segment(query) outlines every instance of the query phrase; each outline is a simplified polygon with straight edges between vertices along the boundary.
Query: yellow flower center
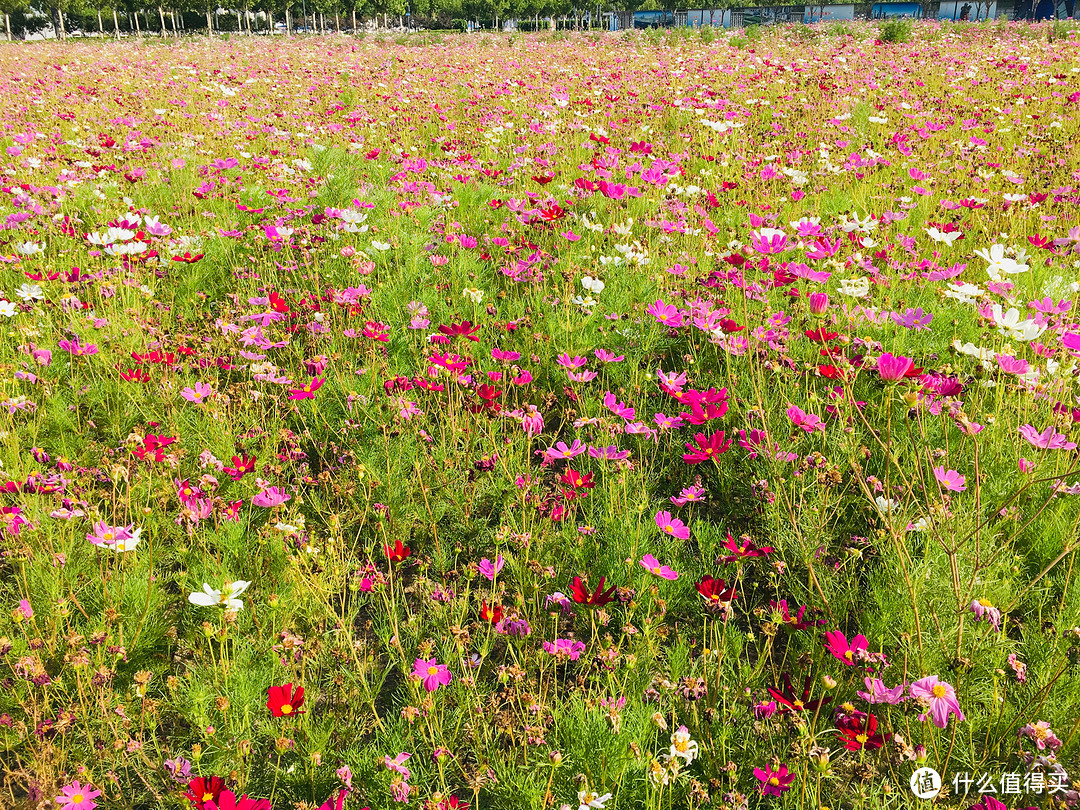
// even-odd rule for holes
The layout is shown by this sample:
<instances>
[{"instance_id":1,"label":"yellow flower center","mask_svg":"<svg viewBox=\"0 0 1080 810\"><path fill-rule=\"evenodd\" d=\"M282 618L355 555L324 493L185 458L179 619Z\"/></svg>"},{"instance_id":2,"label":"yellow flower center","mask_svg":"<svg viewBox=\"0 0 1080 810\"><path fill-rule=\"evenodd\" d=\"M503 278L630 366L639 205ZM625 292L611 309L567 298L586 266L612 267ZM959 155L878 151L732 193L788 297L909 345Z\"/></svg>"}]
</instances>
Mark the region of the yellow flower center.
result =
<instances>
[{"instance_id":1,"label":"yellow flower center","mask_svg":"<svg viewBox=\"0 0 1080 810\"><path fill-rule=\"evenodd\" d=\"M292 713L293 707L289 704L283 704L280 709L283 715L288 715Z\"/></svg>"},{"instance_id":2,"label":"yellow flower center","mask_svg":"<svg viewBox=\"0 0 1080 810\"><path fill-rule=\"evenodd\" d=\"M202 799L203 803L213 800L213 794L207 792L203 794Z\"/></svg>"},{"instance_id":3,"label":"yellow flower center","mask_svg":"<svg viewBox=\"0 0 1080 810\"><path fill-rule=\"evenodd\" d=\"M688 742L685 740L680 740L675 743L674 747L681 753L685 753L688 749Z\"/></svg>"},{"instance_id":4,"label":"yellow flower center","mask_svg":"<svg viewBox=\"0 0 1080 810\"><path fill-rule=\"evenodd\" d=\"M865 744L869 738L865 733L861 733L856 736L855 740L861 744Z\"/></svg>"},{"instance_id":5,"label":"yellow flower center","mask_svg":"<svg viewBox=\"0 0 1080 810\"><path fill-rule=\"evenodd\" d=\"M854 652L849 649L843 653L843 658L852 663L854 656Z\"/></svg>"},{"instance_id":6,"label":"yellow flower center","mask_svg":"<svg viewBox=\"0 0 1080 810\"><path fill-rule=\"evenodd\" d=\"M651 572L656 575L660 575L661 571L661 567L657 566L652 568L651 567Z\"/></svg>"},{"instance_id":7,"label":"yellow flower center","mask_svg":"<svg viewBox=\"0 0 1080 810\"><path fill-rule=\"evenodd\" d=\"M84 801L84 797L82 793L78 793L71 796L71 804L76 805L80 804Z\"/></svg>"},{"instance_id":8,"label":"yellow flower center","mask_svg":"<svg viewBox=\"0 0 1080 810\"><path fill-rule=\"evenodd\" d=\"M427 671L429 676L433 676L438 675L439 671L438 666L430 666Z\"/></svg>"},{"instance_id":9,"label":"yellow flower center","mask_svg":"<svg viewBox=\"0 0 1080 810\"><path fill-rule=\"evenodd\" d=\"M993 607L991 602L985 598L980 598L978 601L981 606L986 607Z\"/></svg>"},{"instance_id":10,"label":"yellow flower center","mask_svg":"<svg viewBox=\"0 0 1080 810\"><path fill-rule=\"evenodd\" d=\"M105 542L109 542L113 540L114 536L115 536L113 532L106 532L101 536Z\"/></svg>"},{"instance_id":11,"label":"yellow flower center","mask_svg":"<svg viewBox=\"0 0 1080 810\"><path fill-rule=\"evenodd\" d=\"M673 527L670 525L664 527L664 531L668 533L673 533Z\"/></svg>"},{"instance_id":12,"label":"yellow flower center","mask_svg":"<svg viewBox=\"0 0 1080 810\"><path fill-rule=\"evenodd\" d=\"M803 710L804 706L803 702L799 700L795 700L793 703L794 708L798 710Z\"/></svg>"},{"instance_id":13,"label":"yellow flower center","mask_svg":"<svg viewBox=\"0 0 1080 810\"><path fill-rule=\"evenodd\" d=\"M776 787L780 785L780 781L778 777L774 776L768 780L769 785Z\"/></svg>"},{"instance_id":14,"label":"yellow flower center","mask_svg":"<svg viewBox=\"0 0 1080 810\"><path fill-rule=\"evenodd\" d=\"M944 698L947 694L947 689L943 684L939 683L934 685L932 689L932 693L935 698Z\"/></svg>"}]
</instances>

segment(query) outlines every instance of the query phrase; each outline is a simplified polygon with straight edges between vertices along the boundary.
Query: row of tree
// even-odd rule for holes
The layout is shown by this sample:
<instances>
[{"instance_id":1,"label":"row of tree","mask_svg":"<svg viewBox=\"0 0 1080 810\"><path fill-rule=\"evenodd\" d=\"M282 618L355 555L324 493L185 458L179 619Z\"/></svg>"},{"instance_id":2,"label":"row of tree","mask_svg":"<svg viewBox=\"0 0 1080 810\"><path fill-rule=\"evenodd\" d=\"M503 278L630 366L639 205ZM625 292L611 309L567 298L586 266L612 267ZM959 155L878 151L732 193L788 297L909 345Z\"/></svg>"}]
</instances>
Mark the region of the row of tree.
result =
<instances>
[{"instance_id":1,"label":"row of tree","mask_svg":"<svg viewBox=\"0 0 1080 810\"><path fill-rule=\"evenodd\" d=\"M243 34L356 32L368 28L460 28L466 20L498 30L505 19L519 20L519 28L529 29L562 27L580 29L601 27L604 13L612 8L612 1L602 2L563 0L233 0L238 5L225 9L213 0L103 0L0 0L6 39L22 39L42 31L61 39L71 36L147 36L170 37L202 32ZM626 9L626 3L615 3L615 8ZM654 5L658 0L645 0Z\"/></svg>"}]
</instances>

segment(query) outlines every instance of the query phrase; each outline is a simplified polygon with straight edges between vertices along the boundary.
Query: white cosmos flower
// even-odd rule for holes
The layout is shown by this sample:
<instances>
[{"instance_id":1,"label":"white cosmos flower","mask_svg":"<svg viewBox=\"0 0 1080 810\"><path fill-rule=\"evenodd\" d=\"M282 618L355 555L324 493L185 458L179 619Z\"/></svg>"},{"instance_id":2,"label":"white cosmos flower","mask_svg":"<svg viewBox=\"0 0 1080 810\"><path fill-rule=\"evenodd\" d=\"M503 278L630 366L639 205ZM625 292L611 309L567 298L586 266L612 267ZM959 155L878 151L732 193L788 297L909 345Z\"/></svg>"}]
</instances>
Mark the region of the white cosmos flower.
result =
<instances>
[{"instance_id":1,"label":"white cosmos flower","mask_svg":"<svg viewBox=\"0 0 1080 810\"><path fill-rule=\"evenodd\" d=\"M0 316L9 317L9 318L14 316L16 312L16 305L12 302L4 300L0 300Z\"/></svg>"},{"instance_id":2,"label":"white cosmos flower","mask_svg":"<svg viewBox=\"0 0 1080 810\"><path fill-rule=\"evenodd\" d=\"M607 801L612 798L612 794L608 793L601 795L587 790L583 790L578 793L579 805L579 810L603 810Z\"/></svg>"},{"instance_id":3,"label":"white cosmos flower","mask_svg":"<svg viewBox=\"0 0 1080 810\"><path fill-rule=\"evenodd\" d=\"M943 243L950 246L962 235L958 230L950 233L946 233L936 228L931 228L924 229L930 238L936 242Z\"/></svg>"},{"instance_id":4,"label":"white cosmos flower","mask_svg":"<svg viewBox=\"0 0 1080 810\"><path fill-rule=\"evenodd\" d=\"M839 292L843 295L858 298L863 298L869 294L870 286L869 278L863 277L858 277L851 279L841 279L839 283Z\"/></svg>"},{"instance_id":5,"label":"white cosmos flower","mask_svg":"<svg viewBox=\"0 0 1080 810\"><path fill-rule=\"evenodd\" d=\"M1000 281L1002 273L1010 275L1027 272L1030 266L1005 255L1006 249L1004 245L994 244L989 250L981 249L975 251L976 255L988 262L987 273L994 281Z\"/></svg>"},{"instance_id":6,"label":"white cosmos flower","mask_svg":"<svg viewBox=\"0 0 1080 810\"><path fill-rule=\"evenodd\" d=\"M993 321L999 332L1003 336L1026 342L1036 339L1045 331L1046 327L1041 326L1031 319L1021 320L1019 310L1013 307L1004 312L1001 304L994 304L992 308Z\"/></svg>"},{"instance_id":7,"label":"white cosmos flower","mask_svg":"<svg viewBox=\"0 0 1080 810\"><path fill-rule=\"evenodd\" d=\"M217 605L221 605L231 610L243 610L243 601L239 598L247 589L252 584L248 581L226 582L221 590L212 589L209 584L204 583L202 591L194 592L189 595L189 602L194 605L207 607Z\"/></svg>"},{"instance_id":8,"label":"white cosmos flower","mask_svg":"<svg viewBox=\"0 0 1080 810\"><path fill-rule=\"evenodd\" d=\"M19 254L27 256L32 256L42 252L44 250L44 246L38 243L30 242L24 242L15 244L15 249Z\"/></svg>"},{"instance_id":9,"label":"white cosmos flower","mask_svg":"<svg viewBox=\"0 0 1080 810\"><path fill-rule=\"evenodd\" d=\"M972 304L977 303L978 298L984 295L984 291L977 285L966 283L959 284L948 284L943 294L947 297L952 298L963 304Z\"/></svg>"},{"instance_id":10,"label":"white cosmos flower","mask_svg":"<svg viewBox=\"0 0 1080 810\"><path fill-rule=\"evenodd\" d=\"M482 290L474 288L465 288L462 292L463 299L464 298L471 301L475 304L479 304L483 301L484 293Z\"/></svg>"},{"instance_id":11,"label":"white cosmos flower","mask_svg":"<svg viewBox=\"0 0 1080 810\"><path fill-rule=\"evenodd\" d=\"M16 295L25 302L35 301L43 299L44 295L42 288L36 284L27 284L23 283L16 291Z\"/></svg>"},{"instance_id":12,"label":"white cosmos flower","mask_svg":"<svg viewBox=\"0 0 1080 810\"><path fill-rule=\"evenodd\" d=\"M673 732L670 738L670 756L673 758L680 758L688 765L699 755L699 747L697 742L692 739L687 727L681 725L677 730Z\"/></svg>"},{"instance_id":13,"label":"white cosmos flower","mask_svg":"<svg viewBox=\"0 0 1080 810\"><path fill-rule=\"evenodd\" d=\"M602 280L586 275L581 280L581 284L585 289L594 294L599 294L604 290L605 284Z\"/></svg>"},{"instance_id":14,"label":"white cosmos flower","mask_svg":"<svg viewBox=\"0 0 1080 810\"><path fill-rule=\"evenodd\" d=\"M978 347L970 342L963 344L956 338L952 343L953 348L960 353L967 355L986 363L992 362L996 357L996 352L986 348Z\"/></svg>"},{"instance_id":15,"label":"white cosmos flower","mask_svg":"<svg viewBox=\"0 0 1080 810\"><path fill-rule=\"evenodd\" d=\"M875 504L880 514L887 517L893 514L898 514L901 507L900 503L892 499L888 499L879 495L875 497Z\"/></svg>"},{"instance_id":16,"label":"white cosmos flower","mask_svg":"<svg viewBox=\"0 0 1080 810\"><path fill-rule=\"evenodd\" d=\"M372 240L371 246L375 249L379 251L386 251L390 249L391 245L390 243L383 242Z\"/></svg>"}]
</instances>

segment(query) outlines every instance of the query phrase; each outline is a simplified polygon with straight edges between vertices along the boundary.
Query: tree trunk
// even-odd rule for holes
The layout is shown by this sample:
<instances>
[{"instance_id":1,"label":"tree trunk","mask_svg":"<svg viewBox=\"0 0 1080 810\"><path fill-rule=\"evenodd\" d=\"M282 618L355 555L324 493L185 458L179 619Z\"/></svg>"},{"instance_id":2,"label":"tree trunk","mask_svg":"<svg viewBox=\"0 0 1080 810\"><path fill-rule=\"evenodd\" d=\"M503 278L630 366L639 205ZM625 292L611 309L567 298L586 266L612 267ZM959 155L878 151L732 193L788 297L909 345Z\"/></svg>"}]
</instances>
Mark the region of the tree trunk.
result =
<instances>
[{"instance_id":1,"label":"tree trunk","mask_svg":"<svg viewBox=\"0 0 1080 810\"><path fill-rule=\"evenodd\" d=\"M275 31L272 13L269 9L267 9L268 29L270 35L274 35Z\"/></svg>"},{"instance_id":2,"label":"tree trunk","mask_svg":"<svg viewBox=\"0 0 1080 810\"><path fill-rule=\"evenodd\" d=\"M356 10L354 5L351 12L352 24L352 32L355 36L357 25L356 14Z\"/></svg>"},{"instance_id":3,"label":"tree trunk","mask_svg":"<svg viewBox=\"0 0 1080 810\"><path fill-rule=\"evenodd\" d=\"M102 40L104 38L103 25L101 12L99 8L97 11L97 17L99 29L99 36Z\"/></svg>"},{"instance_id":4,"label":"tree trunk","mask_svg":"<svg viewBox=\"0 0 1080 810\"><path fill-rule=\"evenodd\" d=\"M59 24L59 28L58 30L60 40L66 40L66 32L63 13L62 9L58 6L56 10L57 12L57 17Z\"/></svg>"},{"instance_id":5,"label":"tree trunk","mask_svg":"<svg viewBox=\"0 0 1080 810\"><path fill-rule=\"evenodd\" d=\"M115 6L112 10L113 19L114 23L114 34L117 41L120 37L117 12Z\"/></svg>"},{"instance_id":6,"label":"tree trunk","mask_svg":"<svg viewBox=\"0 0 1080 810\"><path fill-rule=\"evenodd\" d=\"M179 36L177 24L176 13L174 10L170 10L170 16L174 37L178 37Z\"/></svg>"},{"instance_id":7,"label":"tree trunk","mask_svg":"<svg viewBox=\"0 0 1080 810\"><path fill-rule=\"evenodd\" d=\"M12 41L11 29L10 20L10 15L5 12L4 17L5 17L6 37L8 42Z\"/></svg>"},{"instance_id":8,"label":"tree trunk","mask_svg":"<svg viewBox=\"0 0 1080 810\"><path fill-rule=\"evenodd\" d=\"M213 36L213 27L210 8L207 5L206 12L206 17L208 32L208 36Z\"/></svg>"},{"instance_id":9,"label":"tree trunk","mask_svg":"<svg viewBox=\"0 0 1080 810\"><path fill-rule=\"evenodd\" d=\"M160 34L162 38L166 38L167 36L166 22L163 8L159 3L158 7L160 23L161 27Z\"/></svg>"},{"instance_id":10,"label":"tree trunk","mask_svg":"<svg viewBox=\"0 0 1080 810\"><path fill-rule=\"evenodd\" d=\"M287 36L291 35L292 31L291 19L290 10L287 5L285 9L286 27L286 32Z\"/></svg>"}]
</instances>

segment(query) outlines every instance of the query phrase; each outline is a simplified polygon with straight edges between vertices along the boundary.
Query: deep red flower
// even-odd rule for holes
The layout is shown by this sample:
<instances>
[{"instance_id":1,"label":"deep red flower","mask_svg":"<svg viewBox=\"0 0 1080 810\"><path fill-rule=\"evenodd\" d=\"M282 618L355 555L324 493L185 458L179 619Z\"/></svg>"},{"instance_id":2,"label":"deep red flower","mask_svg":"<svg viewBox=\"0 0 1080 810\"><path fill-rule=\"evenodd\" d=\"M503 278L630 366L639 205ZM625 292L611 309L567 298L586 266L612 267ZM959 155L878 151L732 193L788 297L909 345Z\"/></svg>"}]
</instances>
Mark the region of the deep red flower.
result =
<instances>
[{"instance_id":1,"label":"deep red flower","mask_svg":"<svg viewBox=\"0 0 1080 810\"><path fill-rule=\"evenodd\" d=\"M613 593L617 589L614 585L604 591L605 578L601 577L596 589L591 593L586 589L580 577L575 577L571 586L573 598L576 603L592 606L602 606L614 601Z\"/></svg>"},{"instance_id":2,"label":"deep red flower","mask_svg":"<svg viewBox=\"0 0 1080 810\"><path fill-rule=\"evenodd\" d=\"M204 254L193 254L188 251L182 256L173 256L171 261L185 263L195 263L199 261L203 258Z\"/></svg>"},{"instance_id":3,"label":"deep red flower","mask_svg":"<svg viewBox=\"0 0 1080 810\"><path fill-rule=\"evenodd\" d=\"M267 689L268 696L267 707L274 717L290 716L305 713L299 708L303 705L304 695L304 690L302 686L297 686L294 693L292 683L288 683L282 686L272 686Z\"/></svg>"},{"instance_id":4,"label":"deep red flower","mask_svg":"<svg viewBox=\"0 0 1080 810\"><path fill-rule=\"evenodd\" d=\"M561 484L572 487L575 489L584 489L589 490L595 487L593 479L594 473L582 474L569 467L558 479Z\"/></svg>"},{"instance_id":5,"label":"deep red flower","mask_svg":"<svg viewBox=\"0 0 1080 810\"><path fill-rule=\"evenodd\" d=\"M884 737L877 732L878 724L876 717L871 714L863 715L860 711L859 716L839 718L837 722L839 732L843 740L845 748L850 751L857 751L864 748L869 749L881 748L884 744Z\"/></svg>"},{"instance_id":6,"label":"deep red flower","mask_svg":"<svg viewBox=\"0 0 1080 810\"><path fill-rule=\"evenodd\" d=\"M482 604L482 608L480 612L481 619L493 625L502 620L504 612L503 606L497 604L489 607L484 599Z\"/></svg>"},{"instance_id":7,"label":"deep red flower","mask_svg":"<svg viewBox=\"0 0 1080 810\"><path fill-rule=\"evenodd\" d=\"M839 333L829 331L821 327L813 330L805 330L806 337L815 342L824 344L837 338Z\"/></svg>"},{"instance_id":8,"label":"deep red flower","mask_svg":"<svg viewBox=\"0 0 1080 810\"><path fill-rule=\"evenodd\" d=\"M139 369L128 369L120 373L121 378L127 381L142 383L147 383L150 379L149 373Z\"/></svg>"},{"instance_id":9,"label":"deep red flower","mask_svg":"<svg viewBox=\"0 0 1080 810\"><path fill-rule=\"evenodd\" d=\"M246 794L238 797L230 791L223 790L216 801L209 801L203 805L203 810L272 810L270 801L266 799L257 799L249 798Z\"/></svg>"},{"instance_id":10,"label":"deep red flower","mask_svg":"<svg viewBox=\"0 0 1080 810\"><path fill-rule=\"evenodd\" d=\"M205 803L217 800L225 786L224 780L217 776L195 777L188 784L188 791L183 797L189 799L197 808L202 808Z\"/></svg>"},{"instance_id":11,"label":"deep red flower","mask_svg":"<svg viewBox=\"0 0 1080 810\"><path fill-rule=\"evenodd\" d=\"M706 601L710 607L718 607L723 604L730 602L736 598L735 586L728 587L724 579L718 579L705 575L695 586L698 592Z\"/></svg>"},{"instance_id":12,"label":"deep red flower","mask_svg":"<svg viewBox=\"0 0 1080 810\"><path fill-rule=\"evenodd\" d=\"M394 547L387 545L384 546L385 553L391 562L401 562L410 556L412 552L410 548L403 545L401 540L397 540Z\"/></svg>"},{"instance_id":13,"label":"deep red flower","mask_svg":"<svg viewBox=\"0 0 1080 810\"><path fill-rule=\"evenodd\" d=\"M780 704L780 713L786 713L792 711L816 712L820 708L833 700L829 695L813 700L808 700L811 688L812 677L807 675L804 682L804 688L800 696L794 691L789 674L785 673L782 675L783 689L768 687L769 694Z\"/></svg>"}]
</instances>

